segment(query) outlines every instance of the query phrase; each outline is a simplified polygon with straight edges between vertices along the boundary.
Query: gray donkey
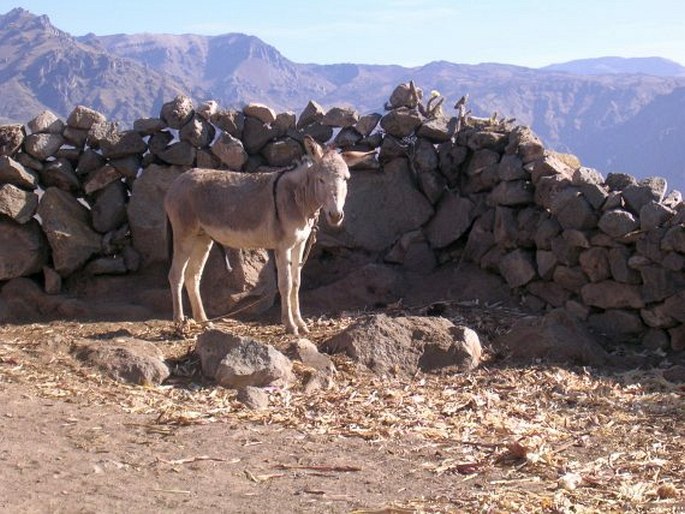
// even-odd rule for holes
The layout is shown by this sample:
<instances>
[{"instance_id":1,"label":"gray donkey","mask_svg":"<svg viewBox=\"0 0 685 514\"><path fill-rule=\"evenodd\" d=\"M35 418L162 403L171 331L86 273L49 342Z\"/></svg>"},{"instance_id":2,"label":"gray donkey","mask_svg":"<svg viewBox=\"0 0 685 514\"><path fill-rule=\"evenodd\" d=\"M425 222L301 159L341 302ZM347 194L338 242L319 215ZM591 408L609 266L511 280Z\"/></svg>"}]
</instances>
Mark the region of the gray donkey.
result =
<instances>
[{"instance_id":1,"label":"gray donkey","mask_svg":"<svg viewBox=\"0 0 685 514\"><path fill-rule=\"evenodd\" d=\"M171 288L173 307L173 318L176 323L183 322L182 288L185 282L194 318L198 322L207 321L199 290L201 276L213 241L230 248L262 248L275 250L279 290L281 298L281 317L287 333L309 332L300 312L299 300L300 274L305 246L321 209L331 226L339 226L343 221L348 179L350 175L348 168L364 159L369 152L341 152L321 146L308 135L303 141L308 156L294 170L274 173L246 173L196 168L183 173L171 185L166 195L164 205L173 233L173 257L168 277Z\"/></svg>"}]
</instances>

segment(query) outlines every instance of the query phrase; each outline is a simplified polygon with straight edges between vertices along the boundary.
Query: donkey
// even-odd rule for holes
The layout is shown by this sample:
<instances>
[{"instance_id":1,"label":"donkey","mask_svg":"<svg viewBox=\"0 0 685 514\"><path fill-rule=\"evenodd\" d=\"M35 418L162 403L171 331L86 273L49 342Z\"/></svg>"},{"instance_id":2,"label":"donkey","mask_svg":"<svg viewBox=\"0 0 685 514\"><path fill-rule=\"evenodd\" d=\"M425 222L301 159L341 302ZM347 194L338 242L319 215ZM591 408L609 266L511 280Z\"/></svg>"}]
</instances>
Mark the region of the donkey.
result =
<instances>
[{"instance_id":1,"label":"donkey","mask_svg":"<svg viewBox=\"0 0 685 514\"><path fill-rule=\"evenodd\" d=\"M201 276L213 243L233 248L260 248L274 250L278 277L278 286L281 299L281 319L287 333L309 332L300 312L299 293L302 260L306 244L321 209L329 225L338 226L343 222L348 180L350 176L348 167L360 162L367 156L367 152L338 152L330 148L324 148L307 135L303 141L307 156L294 170L271 173L246 173L198 168L187 171L175 179L167 192L164 203L165 211L173 233L173 257L168 277L171 289L174 321L178 323L184 320L182 289L185 283L194 319L199 322L207 321L199 290Z\"/></svg>"}]
</instances>

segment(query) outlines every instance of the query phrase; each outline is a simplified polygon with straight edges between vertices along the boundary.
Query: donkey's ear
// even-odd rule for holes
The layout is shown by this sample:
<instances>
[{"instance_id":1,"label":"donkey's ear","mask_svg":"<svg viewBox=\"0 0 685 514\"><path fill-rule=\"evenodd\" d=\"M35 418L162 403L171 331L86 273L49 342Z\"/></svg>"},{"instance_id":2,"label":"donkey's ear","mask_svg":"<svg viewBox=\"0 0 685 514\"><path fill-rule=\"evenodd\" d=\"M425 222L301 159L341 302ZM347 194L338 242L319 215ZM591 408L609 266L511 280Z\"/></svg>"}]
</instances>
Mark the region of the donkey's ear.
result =
<instances>
[{"instance_id":1,"label":"donkey's ear","mask_svg":"<svg viewBox=\"0 0 685 514\"><path fill-rule=\"evenodd\" d=\"M375 151L364 152L358 151L347 151L341 153L341 156L349 168L363 161L369 157L375 154Z\"/></svg>"},{"instance_id":2,"label":"donkey's ear","mask_svg":"<svg viewBox=\"0 0 685 514\"><path fill-rule=\"evenodd\" d=\"M317 143L311 136L308 135L304 137L303 142L306 151L308 155L314 159L314 161L320 161L323 157L324 152L322 146Z\"/></svg>"}]
</instances>

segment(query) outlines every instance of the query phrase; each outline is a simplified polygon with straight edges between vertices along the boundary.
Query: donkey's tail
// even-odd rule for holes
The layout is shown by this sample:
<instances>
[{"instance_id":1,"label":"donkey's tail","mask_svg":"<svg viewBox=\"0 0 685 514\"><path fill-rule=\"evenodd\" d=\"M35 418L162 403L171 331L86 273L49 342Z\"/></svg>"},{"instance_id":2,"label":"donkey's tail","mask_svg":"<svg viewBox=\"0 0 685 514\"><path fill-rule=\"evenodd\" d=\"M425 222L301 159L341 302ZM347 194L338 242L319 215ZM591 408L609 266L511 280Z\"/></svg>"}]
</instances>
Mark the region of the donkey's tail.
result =
<instances>
[{"instance_id":1,"label":"donkey's tail","mask_svg":"<svg viewBox=\"0 0 685 514\"><path fill-rule=\"evenodd\" d=\"M168 216L165 216L166 243L167 251L167 262L171 263L173 256L173 232L170 221Z\"/></svg>"},{"instance_id":2,"label":"donkey's tail","mask_svg":"<svg viewBox=\"0 0 685 514\"><path fill-rule=\"evenodd\" d=\"M229 273L233 271L233 269L230 263L228 251L228 248L221 244L216 241L215 242L215 243L219 248L223 254L224 259L226 267L226 268Z\"/></svg>"}]
</instances>

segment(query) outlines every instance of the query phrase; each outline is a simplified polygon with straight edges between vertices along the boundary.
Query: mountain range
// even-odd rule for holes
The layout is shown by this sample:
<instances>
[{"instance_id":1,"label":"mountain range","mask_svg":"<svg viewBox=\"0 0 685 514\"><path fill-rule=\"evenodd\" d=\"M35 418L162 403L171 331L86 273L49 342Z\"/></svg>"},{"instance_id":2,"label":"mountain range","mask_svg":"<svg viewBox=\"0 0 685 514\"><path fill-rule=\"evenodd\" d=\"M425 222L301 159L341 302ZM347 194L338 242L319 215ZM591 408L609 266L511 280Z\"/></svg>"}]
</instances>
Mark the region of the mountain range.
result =
<instances>
[{"instance_id":1,"label":"mountain range","mask_svg":"<svg viewBox=\"0 0 685 514\"><path fill-rule=\"evenodd\" d=\"M261 102L279 110L289 110L299 114L310 99L326 107L349 105L362 112L381 112L395 85L412 79L425 91L438 90L446 99L446 112L451 115L451 102L469 92L469 106L475 115L488 116L494 113L532 127L548 147L577 154L585 166L595 167L604 173L619 171L642 177L657 175L668 178L670 186L685 189L685 66L662 58L624 58L612 57L579 60L538 69L494 63L471 65L437 61L416 68L393 65L338 64L326 65L294 63L257 37L235 33L215 36L154 34L85 35L77 38L53 26L47 16L38 16L18 7L0 17L0 122L26 122L46 108L65 118L78 103L91 107L127 127L137 118L158 116L162 104L182 92L199 102L213 98L223 107L241 108L247 102Z\"/></svg>"}]
</instances>

